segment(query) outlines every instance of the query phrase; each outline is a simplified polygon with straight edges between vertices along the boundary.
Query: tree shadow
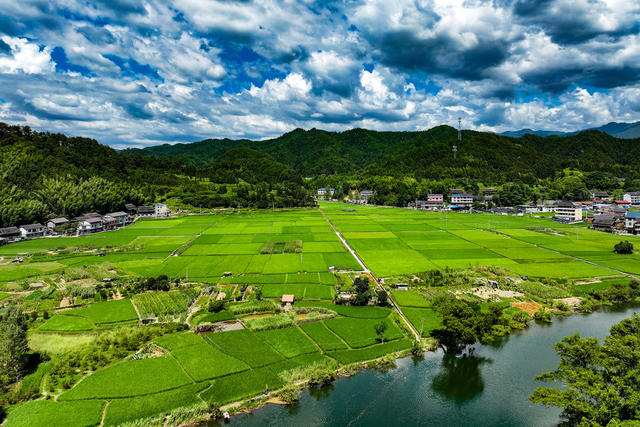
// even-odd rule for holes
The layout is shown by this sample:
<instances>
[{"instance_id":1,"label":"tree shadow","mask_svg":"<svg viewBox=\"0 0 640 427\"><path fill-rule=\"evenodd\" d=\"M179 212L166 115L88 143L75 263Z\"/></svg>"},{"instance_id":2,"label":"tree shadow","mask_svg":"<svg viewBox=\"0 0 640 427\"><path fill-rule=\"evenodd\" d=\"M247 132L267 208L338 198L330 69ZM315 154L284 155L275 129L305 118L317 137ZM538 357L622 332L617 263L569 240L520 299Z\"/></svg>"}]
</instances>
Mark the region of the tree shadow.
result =
<instances>
[{"instance_id":1,"label":"tree shadow","mask_svg":"<svg viewBox=\"0 0 640 427\"><path fill-rule=\"evenodd\" d=\"M333 383L329 383L331 384L324 385L320 387L311 387L308 389L309 393L309 395L313 397L318 401L323 399L329 396L334 389L335 388Z\"/></svg>"},{"instance_id":2,"label":"tree shadow","mask_svg":"<svg viewBox=\"0 0 640 427\"><path fill-rule=\"evenodd\" d=\"M433 379L431 386L432 390L441 396L456 403L457 405L461 405L473 399L483 392L485 384L481 374L480 368L482 364L491 363L491 359L476 356L472 354L466 354L458 356L451 354L444 354L442 361L442 365L440 370Z\"/></svg>"}]
</instances>

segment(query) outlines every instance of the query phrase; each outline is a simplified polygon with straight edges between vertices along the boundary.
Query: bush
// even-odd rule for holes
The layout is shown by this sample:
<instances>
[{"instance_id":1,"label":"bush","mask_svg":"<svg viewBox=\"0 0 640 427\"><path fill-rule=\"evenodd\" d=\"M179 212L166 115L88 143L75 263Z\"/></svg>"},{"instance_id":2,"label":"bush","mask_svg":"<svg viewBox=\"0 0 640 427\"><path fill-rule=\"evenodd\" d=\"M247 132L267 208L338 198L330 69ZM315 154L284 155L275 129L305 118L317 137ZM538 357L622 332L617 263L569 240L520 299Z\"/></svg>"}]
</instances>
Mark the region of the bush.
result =
<instances>
[{"instance_id":1,"label":"bush","mask_svg":"<svg viewBox=\"0 0 640 427\"><path fill-rule=\"evenodd\" d=\"M294 403L298 401L300 396L300 389L293 385L288 385L281 390L278 395L281 400L286 404L290 404Z\"/></svg>"},{"instance_id":2,"label":"bush","mask_svg":"<svg viewBox=\"0 0 640 427\"><path fill-rule=\"evenodd\" d=\"M549 323L551 323L552 319L552 315L551 312L543 308L541 308L534 314L534 318L537 320Z\"/></svg>"},{"instance_id":3,"label":"bush","mask_svg":"<svg viewBox=\"0 0 640 427\"><path fill-rule=\"evenodd\" d=\"M210 312L218 313L224 309L224 301L222 300L216 300L209 303L208 310Z\"/></svg>"},{"instance_id":4,"label":"bush","mask_svg":"<svg viewBox=\"0 0 640 427\"><path fill-rule=\"evenodd\" d=\"M622 241L620 242L614 246L614 252L618 254L632 254L633 252L633 244L627 241L622 242Z\"/></svg>"}]
</instances>

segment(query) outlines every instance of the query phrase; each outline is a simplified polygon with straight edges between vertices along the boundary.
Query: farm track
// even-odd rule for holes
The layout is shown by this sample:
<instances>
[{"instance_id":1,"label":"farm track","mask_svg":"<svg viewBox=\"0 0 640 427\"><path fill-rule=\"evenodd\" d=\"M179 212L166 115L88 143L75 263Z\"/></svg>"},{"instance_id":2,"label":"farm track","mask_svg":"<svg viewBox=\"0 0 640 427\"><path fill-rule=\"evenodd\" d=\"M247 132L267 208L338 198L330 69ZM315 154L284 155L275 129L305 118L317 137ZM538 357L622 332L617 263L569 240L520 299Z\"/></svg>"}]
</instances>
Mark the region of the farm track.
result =
<instances>
[{"instance_id":1,"label":"farm track","mask_svg":"<svg viewBox=\"0 0 640 427\"><path fill-rule=\"evenodd\" d=\"M351 253L361 266L364 274L368 276L373 282L377 288L384 291L384 289L380 283L376 279L364 262L358 255L355 250L354 251L329 219L323 210L319 207L320 211L327 222L341 241L347 250ZM407 326L412 332L416 340L420 342L421 336L409 321L396 303L391 294L387 292L388 300Z\"/></svg>"}]
</instances>

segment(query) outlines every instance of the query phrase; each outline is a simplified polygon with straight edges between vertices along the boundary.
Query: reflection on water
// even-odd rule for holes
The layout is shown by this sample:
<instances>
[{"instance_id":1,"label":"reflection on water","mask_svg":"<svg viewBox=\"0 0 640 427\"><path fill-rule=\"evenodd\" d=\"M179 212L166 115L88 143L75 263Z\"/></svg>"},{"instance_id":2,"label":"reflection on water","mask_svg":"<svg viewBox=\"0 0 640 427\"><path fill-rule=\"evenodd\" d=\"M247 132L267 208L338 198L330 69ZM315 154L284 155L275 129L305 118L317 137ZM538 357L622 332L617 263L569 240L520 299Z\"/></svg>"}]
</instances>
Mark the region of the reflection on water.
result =
<instances>
[{"instance_id":1,"label":"reflection on water","mask_svg":"<svg viewBox=\"0 0 640 427\"><path fill-rule=\"evenodd\" d=\"M482 364L491 363L491 359L467 354L458 356L450 354L445 354L442 359L441 367L439 371L433 378L431 385L432 390L439 395L460 405L465 403L471 400L483 391L485 385L480 368Z\"/></svg>"}]
</instances>

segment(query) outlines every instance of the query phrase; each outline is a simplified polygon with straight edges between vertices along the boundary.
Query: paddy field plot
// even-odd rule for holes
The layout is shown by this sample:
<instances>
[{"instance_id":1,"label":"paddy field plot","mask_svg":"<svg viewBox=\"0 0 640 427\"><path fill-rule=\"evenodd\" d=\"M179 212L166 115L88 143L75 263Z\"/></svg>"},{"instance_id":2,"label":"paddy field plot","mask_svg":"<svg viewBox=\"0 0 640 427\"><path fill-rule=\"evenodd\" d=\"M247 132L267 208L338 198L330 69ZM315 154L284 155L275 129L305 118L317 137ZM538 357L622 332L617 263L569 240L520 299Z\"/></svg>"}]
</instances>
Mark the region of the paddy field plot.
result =
<instances>
[{"instance_id":1,"label":"paddy field plot","mask_svg":"<svg viewBox=\"0 0 640 427\"><path fill-rule=\"evenodd\" d=\"M310 322L299 325L300 328L309 336L325 351L343 349L347 349L347 344L324 325L324 322Z\"/></svg>"},{"instance_id":2,"label":"paddy field plot","mask_svg":"<svg viewBox=\"0 0 640 427\"><path fill-rule=\"evenodd\" d=\"M189 406L203 401L198 398L197 393L208 387L207 383L190 384L173 390L136 397L120 399L114 399L110 401L105 413L104 426L115 426L127 422L168 412L176 408Z\"/></svg>"},{"instance_id":3,"label":"paddy field plot","mask_svg":"<svg viewBox=\"0 0 640 427\"><path fill-rule=\"evenodd\" d=\"M94 426L99 424L102 412L105 402L101 400L91 400L68 402L59 402L51 400L38 400L26 403L15 408L11 411L5 425L11 427L27 427L40 426L67 427L72 425L77 426Z\"/></svg>"},{"instance_id":4,"label":"paddy field plot","mask_svg":"<svg viewBox=\"0 0 640 427\"><path fill-rule=\"evenodd\" d=\"M81 308L63 311L53 316L40 326L39 330L50 332L72 332L89 331L98 327L102 327L111 325L138 322L138 318L137 314L129 298L120 300L97 303Z\"/></svg>"},{"instance_id":5,"label":"paddy field plot","mask_svg":"<svg viewBox=\"0 0 640 427\"><path fill-rule=\"evenodd\" d=\"M244 362L253 368L277 362L285 358L253 332L249 330L243 329L244 330L231 331L223 333L217 333L205 335L205 339L220 351Z\"/></svg>"},{"instance_id":6,"label":"paddy field plot","mask_svg":"<svg viewBox=\"0 0 640 427\"><path fill-rule=\"evenodd\" d=\"M378 341L378 336L374 327L382 321L388 326L383 335L384 340L388 341L401 338L403 335L399 328L389 319L378 320L372 319L338 317L331 319L325 320L325 325L333 332L344 340L350 347L355 348L364 347L376 344Z\"/></svg>"},{"instance_id":7,"label":"paddy field plot","mask_svg":"<svg viewBox=\"0 0 640 427\"><path fill-rule=\"evenodd\" d=\"M152 393L175 388L192 383L192 381L181 368L176 360L168 355L155 358L125 361L100 370L85 378L72 389L60 395L59 400L63 401L93 399L103 399L128 397Z\"/></svg>"},{"instance_id":8,"label":"paddy field plot","mask_svg":"<svg viewBox=\"0 0 640 427\"><path fill-rule=\"evenodd\" d=\"M321 202L321 207L328 217L375 275L380 277L414 273L431 269L460 268L487 265L504 267L519 275L559 278L579 278L617 274L613 269L630 273L640 273L640 255L635 254L626 258L611 253L616 242L627 239L640 245L639 236L618 236L587 229L582 225L574 226L556 223L547 218L539 218L446 212L430 212L366 206L355 206L347 210L339 203ZM589 264L583 261L595 262L598 266Z\"/></svg>"}]
</instances>

